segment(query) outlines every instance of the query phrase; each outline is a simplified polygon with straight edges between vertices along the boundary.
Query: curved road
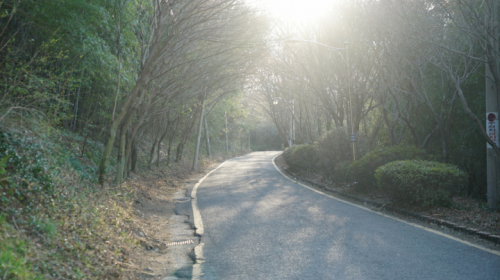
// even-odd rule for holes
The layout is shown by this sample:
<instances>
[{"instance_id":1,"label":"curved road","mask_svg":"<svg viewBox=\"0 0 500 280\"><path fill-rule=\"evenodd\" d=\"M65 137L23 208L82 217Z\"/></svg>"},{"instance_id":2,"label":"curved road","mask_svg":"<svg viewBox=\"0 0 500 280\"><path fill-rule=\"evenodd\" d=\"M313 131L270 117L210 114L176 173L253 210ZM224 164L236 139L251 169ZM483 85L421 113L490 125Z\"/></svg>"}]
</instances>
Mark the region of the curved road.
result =
<instances>
[{"instance_id":1,"label":"curved road","mask_svg":"<svg viewBox=\"0 0 500 280\"><path fill-rule=\"evenodd\" d=\"M204 179L193 191L195 197L193 208L198 208L203 223L201 243L195 251L200 258L202 254L206 261L201 265L202 276L197 278L201 266L193 267L194 278L207 279L500 279L500 256L425 230L366 210L315 192L289 180L275 169L271 159L280 152L256 152L227 162Z\"/></svg>"}]
</instances>

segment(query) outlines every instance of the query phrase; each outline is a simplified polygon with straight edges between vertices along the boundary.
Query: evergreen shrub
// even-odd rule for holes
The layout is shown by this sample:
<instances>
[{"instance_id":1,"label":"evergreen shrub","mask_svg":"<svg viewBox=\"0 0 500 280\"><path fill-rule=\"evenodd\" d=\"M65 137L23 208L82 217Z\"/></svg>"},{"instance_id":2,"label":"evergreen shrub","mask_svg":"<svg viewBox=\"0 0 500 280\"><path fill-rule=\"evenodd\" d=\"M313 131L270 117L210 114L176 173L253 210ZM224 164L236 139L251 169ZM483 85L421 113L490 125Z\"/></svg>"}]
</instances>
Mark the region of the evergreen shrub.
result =
<instances>
[{"instance_id":1,"label":"evergreen shrub","mask_svg":"<svg viewBox=\"0 0 500 280\"><path fill-rule=\"evenodd\" d=\"M358 182L357 187L361 190L369 189L376 186L376 182L374 174L376 169L388 163L399 160L425 160L427 157L424 151L413 146L399 145L386 149L378 149L371 152L349 165L349 175L352 180Z\"/></svg>"},{"instance_id":2,"label":"evergreen shrub","mask_svg":"<svg viewBox=\"0 0 500 280\"><path fill-rule=\"evenodd\" d=\"M326 177L334 180L339 183L343 182L348 179L345 167L351 162L353 157L352 152L352 143L350 140L349 134L346 127L339 127L341 128L336 128L328 132L315 142L318 157L317 164L318 171ZM357 135L357 140L356 144L357 150L357 156L361 156L365 154L365 146L364 139L359 135Z\"/></svg>"},{"instance_id":3,"label":"evergreen shrub","mask_svg":"<svg viewBox=\"0 0 500 280\"><path fill-rule=\"evenodd\" d=\"M343 183L348 182L350 181L349 172L349 165L353 162L350 160L348 161L344 161L336 164L334 170L334 172L333 181L337 183Z\"/></svg>"},{"instance_id":4,"label":"evergreen shrub","mask_svg":"<svg viewBox=\"0 0 500 280\"><path fill-rule=\"evenodd\" d=\"M467 174L454 165L430 161L416 160L406 160L402 161L394 161L378 168L375 172L378 187L392 196L396 203L401 204L407 204L427 207L434 206L446 206L450 205L452 197L464 189L467 182Z\"/></svg>"},{"instance_id":5,"label":"evergreen shrub","mask_svg":"<svg viewBox=\"0 0 500 280\"><path fill-rule=\"evenodd\" d=\"M315 168L316 156L316 151L314 146L309 144L304 144L300 145L296 145L286 149L283 154L284 158L292 171L300 172L303 171L310 171Z\"/></svg>"}]
</instances>

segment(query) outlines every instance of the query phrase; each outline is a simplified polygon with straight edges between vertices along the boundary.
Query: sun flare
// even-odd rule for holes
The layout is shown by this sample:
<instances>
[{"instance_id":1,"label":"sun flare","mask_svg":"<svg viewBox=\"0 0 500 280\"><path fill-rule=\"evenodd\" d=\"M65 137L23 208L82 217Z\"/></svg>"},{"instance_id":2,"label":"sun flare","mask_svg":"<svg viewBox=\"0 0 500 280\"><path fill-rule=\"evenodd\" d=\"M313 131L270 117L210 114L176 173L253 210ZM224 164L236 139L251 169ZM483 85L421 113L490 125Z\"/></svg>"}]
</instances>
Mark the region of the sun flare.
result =
<instances>
[{"instance_id":1,"label":"sun flare","mask_svg":"<svg viewBox=\"0 0 500 280\"><path fill-rule=\"evenodd\" d=\"M306 21L314 19L318 17L325 12L332 2L331 0L310 0L306 1L292 0L267 0L266 3L267 8L273 15L286 20L299 21Z\"/></svg>"}]
</instances>

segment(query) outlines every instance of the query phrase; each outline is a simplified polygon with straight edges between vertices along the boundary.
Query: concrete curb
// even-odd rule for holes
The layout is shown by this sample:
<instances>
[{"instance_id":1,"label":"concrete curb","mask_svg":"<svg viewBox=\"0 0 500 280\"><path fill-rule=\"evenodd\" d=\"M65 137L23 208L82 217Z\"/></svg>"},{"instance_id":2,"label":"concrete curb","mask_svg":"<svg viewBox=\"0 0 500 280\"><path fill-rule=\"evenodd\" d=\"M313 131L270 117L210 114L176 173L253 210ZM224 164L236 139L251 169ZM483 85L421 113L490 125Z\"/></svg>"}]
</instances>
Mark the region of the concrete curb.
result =
<instances>
[{"instance_id":1,"label":"concrete curb","mask_svg":"<svg viewBox=\"0 0 500 280\"><path fill-rule=\"evenodd\" d=\"M377 202L361 198L353 195L347 194L328 188L324 185L318 184L308 179L299 177L288 170L280 168L281 170L296 180L312 185L320 189L340 197L347 198L354 201L359 202L365 205L368 205L379 208L379 211L385 210L386 211L413 218L420 221L444 227L470 235L498 244L500 244L500 235L494 235L488 232L479 231L478 229L470 228L446 221L441 219L437 219L429 216L421 215L420 214L390 206Z\"/></svg>"}]
</instances>

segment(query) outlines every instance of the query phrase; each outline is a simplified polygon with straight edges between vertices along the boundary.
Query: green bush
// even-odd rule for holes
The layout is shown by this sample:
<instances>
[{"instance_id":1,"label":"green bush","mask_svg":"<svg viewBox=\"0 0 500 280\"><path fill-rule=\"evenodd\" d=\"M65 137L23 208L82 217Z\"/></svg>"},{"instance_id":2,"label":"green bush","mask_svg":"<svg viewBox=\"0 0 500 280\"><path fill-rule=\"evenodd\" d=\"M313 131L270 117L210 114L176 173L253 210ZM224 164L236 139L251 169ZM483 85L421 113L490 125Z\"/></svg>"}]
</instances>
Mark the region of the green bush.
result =
<instances>
[{"instance_id":1,"label":"green bush","mask_svg":"<svg viewBox=\"0 0 500 280\"><path fill-rule=\"evenodd\" d=\"M336 163L334 170L333 174L334 174L333 178L332 178L334 182L338 183L342 183L349 182L349 174L348 169L349 171L349 165L353 162L350 160L348 161L341 162L337 164Z\"/></svg>"},{"instance_id":2,"label":"green bush","mask_svg":"<svg viewBox=\"0 0 500 280\"><path fill-rule=\"evenodd\" d=\"M403 161L395 161L378 168L375 173L378 187L382 190L388 192L397 203L403 203L427 207L432 206L448 206L451 202L452 197L461 191L465 187L467 180L467 174L459 169L454 165L436 162L419 160L407 160Z\"/></svg>"},{"instance_id":3,"label":"green bush","mask_svg":"<svg viewBox=\"0 0 500 280\"><path fill-rule=\"evenodd\" d=\"M358 188L365 190L376 186L376 181L374 175L377 168L388 163L399 160L425 160L427 157L424 151L413 146L399 145L387 149L381 150L382 149L375 150L367 154L358 160L350 164L349 169L349 175L352 180L358 182Z\"/></svg>"},{"instance_id":4,"label":"green bush","mask_svg":"<svg viewBox=\"0 0 500 280\"><path fill-rule=\"evenodd\" d=\"M285 160L289 166L292 171L300 172L303 171L310 171L315 168L316 156L316 151L314 145L305 144L301 144L303 145L298 145L290 147L285 150L283 155Z\"/></svg>"},{"instance_id":5,"label":"green bush","mask_svg":"<svg viewBox=\"0 0 500 280\"><path fill-rule=\"evenodd\" d=\"M24 137L18 134L3 132L0 135L0 144L1 172L6 171L3 175L8 174L9 176L3 179L2 184L0 184L0 191L3 195L0 198L0 203L8 203L12 198L24 204L25 210L29 210L31 206L36 206L36 202L33 201L34 197L40 194L48 195L53 193L53 178L51 170L48 169L50 165L46 157L47 152L42 145L33 140L32 138Z\"/></svg>"},{"instance_id":6,"label":"green bush","mask_svg":"<svg viewBox=\"0 0 500 280\"><path fill-rule=\"evenodd\" d=\"M343 182L346 178L345 168L346 163L350 163L353 159L352 150L352 143L350 139L348 131L346 127L339 128L336 128L328 132L315 142L318 156L317 163L318 171L326 177L338 182ZM357 135L356 148L357 146L356 154L358 158L366 153L364 140L360 135Z\"/></svg>"},{"instance_id":7,"label":"green bush","mask_svg":"<svg viewBox=\"0 0 500 280\"><path fill-rule=\"evenodd\" d=\"M290 158L291 154L295 148L297 146L291 146L293 147L289 147L285 148L285 149L282 155L283 155L284 160L288 162Z\"/></svg>"}]
</instances>

